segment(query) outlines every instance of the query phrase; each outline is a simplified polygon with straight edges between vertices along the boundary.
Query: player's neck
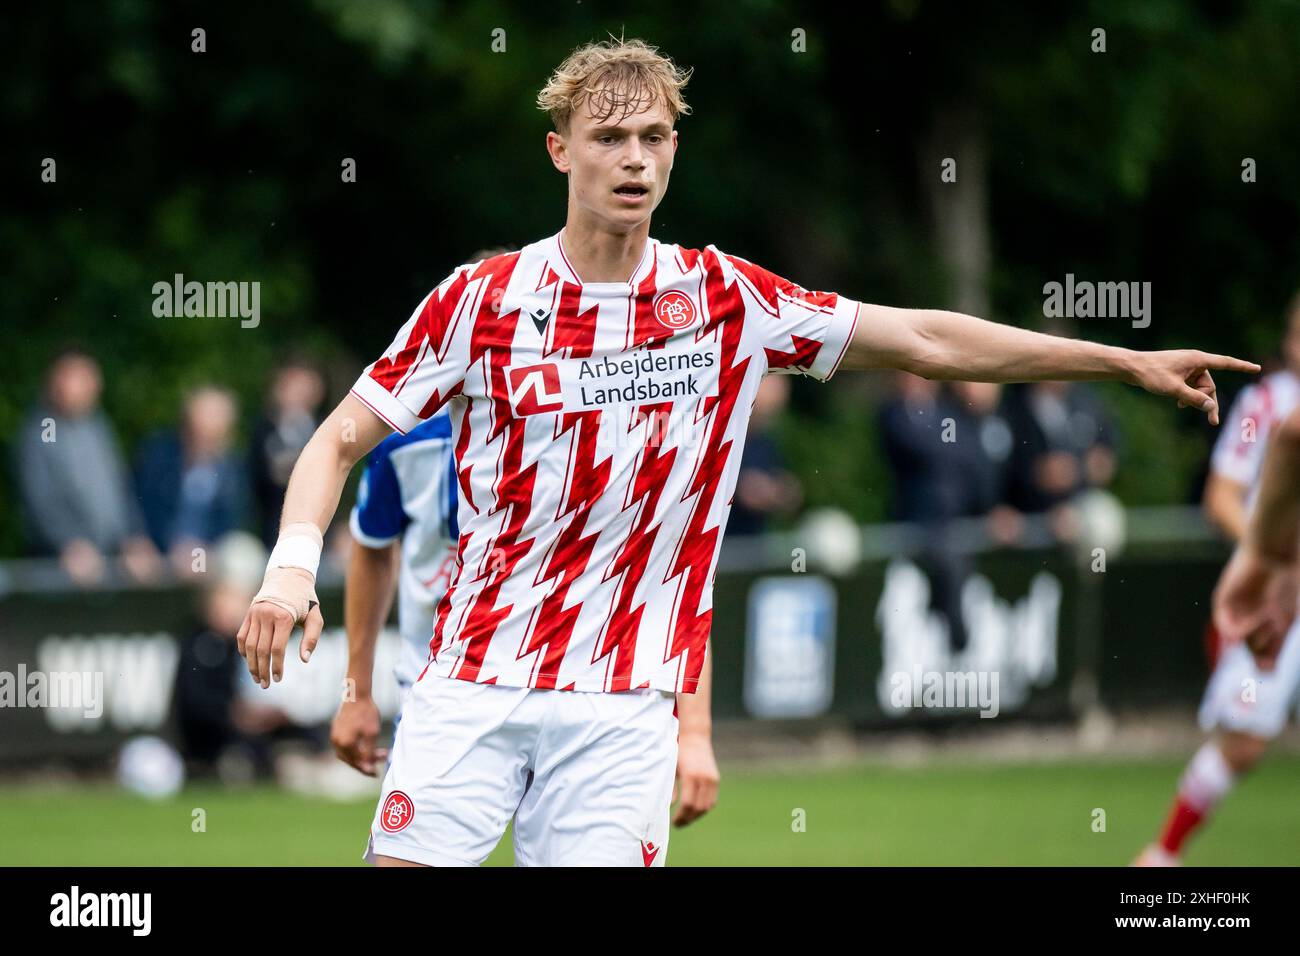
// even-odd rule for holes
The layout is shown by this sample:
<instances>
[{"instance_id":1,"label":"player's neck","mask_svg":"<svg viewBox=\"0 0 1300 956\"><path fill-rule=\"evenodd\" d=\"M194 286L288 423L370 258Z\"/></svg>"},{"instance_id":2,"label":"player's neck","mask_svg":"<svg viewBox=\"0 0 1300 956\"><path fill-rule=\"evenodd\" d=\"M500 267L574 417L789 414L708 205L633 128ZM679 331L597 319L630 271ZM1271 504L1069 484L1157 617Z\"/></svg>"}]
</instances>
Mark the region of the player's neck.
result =
<instances>
[{"instance_id":1,"label":"player's neck","mask_svg":"<svg viewBox=\"0 0 1300 956\"><path fill-rule=\"evenodd\" d=\"M644 256L651 221L646 221L628 232L614 232L601 225L571 213L560 238L564 256L582 283L629 283Z\"/></svg>"}]
</instances>

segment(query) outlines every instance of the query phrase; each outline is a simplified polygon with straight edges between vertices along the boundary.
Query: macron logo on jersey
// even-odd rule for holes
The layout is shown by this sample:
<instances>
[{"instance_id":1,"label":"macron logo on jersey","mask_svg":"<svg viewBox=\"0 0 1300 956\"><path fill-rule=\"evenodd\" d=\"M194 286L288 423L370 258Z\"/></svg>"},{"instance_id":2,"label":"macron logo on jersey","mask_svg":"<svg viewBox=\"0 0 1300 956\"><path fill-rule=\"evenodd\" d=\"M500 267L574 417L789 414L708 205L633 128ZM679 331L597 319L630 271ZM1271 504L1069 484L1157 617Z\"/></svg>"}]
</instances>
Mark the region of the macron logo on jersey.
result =
<instances>
[{"instance_id":1,"label":"macron logo on jersey","mask_svg":"<svg viewBox=\"0 0 1300 956\"><path fill-rule=\"evenodd\" d=\"M564 406L558 367L553 362L544 364L508 369L508 378L511 402L516 414L523 416L561 412Z\"/></svg>"}]
</instances>

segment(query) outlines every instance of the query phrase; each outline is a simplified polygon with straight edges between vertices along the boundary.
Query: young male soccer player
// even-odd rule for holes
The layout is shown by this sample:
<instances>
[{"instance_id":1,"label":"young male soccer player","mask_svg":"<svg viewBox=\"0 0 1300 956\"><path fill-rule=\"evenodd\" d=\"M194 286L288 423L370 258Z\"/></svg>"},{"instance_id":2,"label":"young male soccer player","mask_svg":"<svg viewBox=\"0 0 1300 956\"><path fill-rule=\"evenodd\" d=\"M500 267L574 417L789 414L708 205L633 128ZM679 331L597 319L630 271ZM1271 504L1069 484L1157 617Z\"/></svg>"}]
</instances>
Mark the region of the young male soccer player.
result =
<instances>
[{"instance_id":1,"label":"young male soccer player","mask_svg":"<svg viewBox=\"0 0 1300 956\"><path fill-rule=\"evenodd\" d=\"M686 73L639 40L585 45L563 62L538 96L556 126L545 140L551 162L568 180L568 215L563 230L509 255L458 268L427 297L305 447L288 486L280 540L238 639L252 673L265 686L281 675L284 650L295 622L305 623L301 656L310 656L323 624L313 589L321 537L351 465L391 429L409 430L450 402L461 498L457 570L438 611L428 665L407 701L371 834L371 850L379 864L476 864L486 857L513 816L520 863L663 865L677 740L674 694L695 692L705 663L714 569L738 469L746 424L760 380L769 371L828 379L837 368L899 368L932 378L1007 381L1062 379L1120 379L1218 416L1211 368L1258 372L1251 362L1193 351L1138 352L1038 334L947 311L886 308L806 289L718 248L688 249L649 237L651 215L665 195L676 152Z\"/></svg>"},{"instance_id":2,"label":"young male soccer player","mask_svg":"<svg viewBox=\"0 0 1300 956\"><path fill-rule=\"evenodd\" d=\"M1157 841L1144 849L1135 862L1143 866L1177 866L1186 840L1197 830L1241 778L1258 764L1269 744L1282 730L1300 687L1300 639L1288 639L1267 671L1240 640L1227 641L1219 630L1220 650L1200 708L1199 720L1203 730L1216 732L1195 754L1180 779L1175 800ZM1275 433L1281 438L1281 451L1269 452L1275 456L1285 453L1288 433L1281 427L1300 404L1300 299L1298 295L1291 305L1282 351L1287 366L1246 387L1233 405L1215 447L1204 497L1206 516L1247 553L1252 553L1248 532L1266 471L1265 453Z\"/></svg>"}]
</instances>

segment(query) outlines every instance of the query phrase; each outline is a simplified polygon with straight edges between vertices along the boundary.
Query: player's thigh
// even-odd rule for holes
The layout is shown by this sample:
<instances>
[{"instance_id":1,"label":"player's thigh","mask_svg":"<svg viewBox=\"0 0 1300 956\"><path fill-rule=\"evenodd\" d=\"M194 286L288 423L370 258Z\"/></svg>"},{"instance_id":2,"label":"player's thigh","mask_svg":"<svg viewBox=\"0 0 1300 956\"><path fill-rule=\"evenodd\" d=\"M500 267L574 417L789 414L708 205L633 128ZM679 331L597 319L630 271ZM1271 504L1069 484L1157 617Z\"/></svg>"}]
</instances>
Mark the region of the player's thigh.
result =
<instances>
[{"instance_id":1,"label":"player's thigh","mask_svg":"<svg viewBox=\"0 0 1300 956\"><path fill-rule=\"evenodd\" d=\"M1276 737L1285 725L1288 712L1295 700L1300 676L1300 626L1296 626L1287 636L1275 667L1269 671L1261 670L1245 644L1236 644L1223 652L1207 687L1199 712L1200 723L1205 730L1217 729L1268 739Z\"/></svg>"},{"instance_id":2,"label":"player's thigh","mask_svg":"<svg viewBox=\"0 0 1300 956\"><path fill-rule=\"evenodd\" d=\"M516 859L518 865L623 866L664 866L669 836L669 811L677 759L677 722L674 695L659 691L633 691L614 694L558 692L536 755L533 779L514 819Z\"/></svg>"},{"instance_id":3,"label":"player's thigh","mask_svg":"<svg viewBox=\"0 0 1300 956\"><path fill-rule=\"evenodd\" d=\"M429 676L416 684L405 703L371 831L368 859L380 856L433 865L477 865L486 858L502 836L522 794L532 739L526 689L477 684L453 679Z\"/></svg>"}]
</instances>

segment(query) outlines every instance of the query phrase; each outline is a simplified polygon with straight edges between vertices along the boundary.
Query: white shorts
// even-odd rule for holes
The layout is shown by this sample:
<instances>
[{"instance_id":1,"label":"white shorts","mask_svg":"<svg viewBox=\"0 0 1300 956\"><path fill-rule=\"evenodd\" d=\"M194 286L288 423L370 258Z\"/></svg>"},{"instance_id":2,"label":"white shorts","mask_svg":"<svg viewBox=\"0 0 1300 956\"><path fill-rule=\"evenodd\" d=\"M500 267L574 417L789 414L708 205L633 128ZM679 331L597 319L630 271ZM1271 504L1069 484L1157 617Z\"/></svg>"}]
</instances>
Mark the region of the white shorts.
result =
<instances>
[{"instance_id":1,"label":"white shorts","mask_svg":"<svg viewBox=\"0 0 1300 956\"><path fill-rule=\"evenodd\" d=\"M669 835L669 812L676 767L678 732L674 693L656 690L598 693L507 687L428 675L415 684L403 707L366 854L368 862L380 855L436 866L480 865L497 845L513 817L516 865L664 866Z\"/></svg>"},{"instance_id":2,"label":"white shorts","mask_svg":"<svg viewBox=\"0 0 1300 956\"><path fill-rule=\"evenodd\" d=\"M1300 685L1300 620L1287 635L1273 671L1261 671L1245 644L1236 644L1223 652L1211 677L1199 710L1199 723L1208 732L1216 728L1267 739L1275 738L1282 730L1297 698L1297 689Z\"/></svg>"}]
</instances>

